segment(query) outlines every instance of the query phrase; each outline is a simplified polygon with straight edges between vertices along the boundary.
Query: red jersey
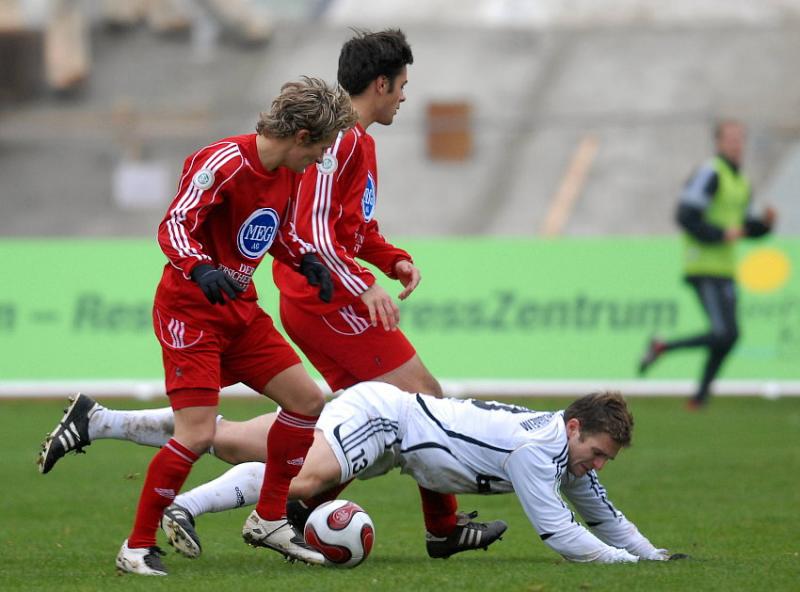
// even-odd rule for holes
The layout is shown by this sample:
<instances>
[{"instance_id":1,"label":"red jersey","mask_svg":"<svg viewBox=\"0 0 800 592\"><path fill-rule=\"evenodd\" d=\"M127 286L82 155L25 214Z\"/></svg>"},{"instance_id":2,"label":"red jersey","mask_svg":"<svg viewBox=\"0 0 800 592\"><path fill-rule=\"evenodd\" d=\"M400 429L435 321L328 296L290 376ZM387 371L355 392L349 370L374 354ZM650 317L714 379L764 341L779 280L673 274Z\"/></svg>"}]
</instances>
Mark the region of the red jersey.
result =
<instances>
[{"instance_id":1,"label":"red jersey","mask_svg":"<svg viewBox=\"0 0 800 592\"><path fill-rule=\"evenodd\" d=\"M157 240L169 260L165 267L156 297L156 305L183 312L202 322L229 326L229 322L248 322L258 297L251 276L266 253L286 263L288 271L306 281L296 270L300 254L314 249L295 238L287 223L291 197L296 193L300 175L283 166L269 172L264 168L258 156L255 133L223 139L199 150L186 159L176 195L159 227ZM223 270L246 289L233 301L220 306L210 304L201 290L190 278L191 271L197 264L210 264Z\"/></svg>"},{"instance_id":2,"label":"red jersey","mask_svg":"<svg viewBox=\"0 0 800 592\"><path fill-rule=\"evenodd\" d=\"M397 261L412 258L407 252L392 245L382 235L374 217L377 195L378 180L374 140L359 123L353 128L339 134L335 143L326 153L321 163L307 168L303 175L292 216L297 235L310 242L331 271L335 287L331 303L326 304L317 297L318 288L309 286L304 277L280 261L273 261L273 278L282 295L288 298L296 305L324 314L351 304L376 281L369 269L357 263L356 258L372 264L394 279L394 266Z\"/></svg>"}]
</instances>

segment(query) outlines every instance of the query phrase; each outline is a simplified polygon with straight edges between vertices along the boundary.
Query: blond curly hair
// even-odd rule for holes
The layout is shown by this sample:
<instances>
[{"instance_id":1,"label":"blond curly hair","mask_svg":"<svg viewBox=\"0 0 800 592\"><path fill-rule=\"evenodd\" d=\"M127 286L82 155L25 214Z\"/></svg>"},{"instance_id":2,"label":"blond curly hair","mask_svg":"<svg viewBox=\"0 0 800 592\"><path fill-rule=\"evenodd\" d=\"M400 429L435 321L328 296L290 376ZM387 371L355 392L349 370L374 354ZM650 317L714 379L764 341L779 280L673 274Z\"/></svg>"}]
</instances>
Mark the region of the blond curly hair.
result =
<instances>
[{"instance_id":1,"label":"blond curly hair","mask_svg":"<svg viewBox=\"0 0 800 592\"><path fill-rule=\"evenodd\" d=\"M255 129L258 134L278 138L290 137L300 130L306 130L310 133L308 143L314 143L333 138L339 131L352 127L357 119L357 115L351 103L348 93L339 85L333 86L318 78L303 76L297 81L288 82L283 85L280 93L273 101L269 110L261 113Z\"/></svg>"}]
</instances>

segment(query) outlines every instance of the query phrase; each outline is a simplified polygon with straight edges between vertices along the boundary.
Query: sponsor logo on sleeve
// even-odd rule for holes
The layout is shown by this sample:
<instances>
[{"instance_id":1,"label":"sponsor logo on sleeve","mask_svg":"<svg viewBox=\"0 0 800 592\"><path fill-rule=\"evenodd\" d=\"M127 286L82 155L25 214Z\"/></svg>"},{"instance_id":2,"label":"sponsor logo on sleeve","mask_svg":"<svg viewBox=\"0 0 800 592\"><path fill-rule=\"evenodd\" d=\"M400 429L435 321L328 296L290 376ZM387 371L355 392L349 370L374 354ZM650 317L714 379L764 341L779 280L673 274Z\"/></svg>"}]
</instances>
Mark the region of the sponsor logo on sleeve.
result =
<instances>
[{"instance_id":1,"label":"sponsor logo on sleeve","mask_svg":"<svg viewBox=\"0 0 800 592\"><path fill-rule=\"evenodd\" d=\"M367 175L367 180L362 199L362 210L365 222L371 221L374 215L376 203L376 184L370 171Z\"/></svg>"},{"instance_id":2,"label":"sponsor logo on sleeve","mask_svg":"<svg viewBox=\"0 0 800 592\"><path fill-rule=\"evenodd\" d=\"M253 212L240 227L237 239L237 244L240 251L245 257L252 259L260 259L271 246L277 234L280 222L280 218L275 210L271 208L262 208Z\"/></svg>"}]
</instances>

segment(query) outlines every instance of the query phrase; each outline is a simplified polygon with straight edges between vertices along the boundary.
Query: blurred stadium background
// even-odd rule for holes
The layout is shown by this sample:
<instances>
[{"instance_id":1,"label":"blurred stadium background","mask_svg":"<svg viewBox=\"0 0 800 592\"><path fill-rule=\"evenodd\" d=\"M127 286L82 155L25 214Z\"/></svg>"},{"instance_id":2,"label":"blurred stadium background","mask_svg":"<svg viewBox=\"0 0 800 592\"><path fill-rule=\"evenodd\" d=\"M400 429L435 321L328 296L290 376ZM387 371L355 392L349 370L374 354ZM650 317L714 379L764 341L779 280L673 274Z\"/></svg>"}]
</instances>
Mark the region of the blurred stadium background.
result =
<instances>
[{"instance_id":1,"label":"blurred stadium background","mask_svg":"<svg viewBox=\"0 0 800 592\"><path fill-rule=\"evenodd\" d=\"M657 545L691 554L696 561L597 568L561 562L535 535L513 496L459 496L462 508L510 522L504 542L486 554L464 554L444 564L426 560L414 484L397 474L351 487L346 495L370 511L379 533L373 557L355 572L303 570L241 545L242 510L202 517L204 558L189 563L170 556L169 590L277 589L334 590L669 590L797 590L800 449L794 444L800 422L800 167L800 0L0 0L0 450L0 474L9 476L0 505L0 590L151 590L160 584L114 577L110 560L129 524L152 449L105 441L42 478L33 468L39 439L61 415L62 396L81 390L105 403L110 396L152 398L163 392L160 352L149 321L153 292L165 260L154 238L186 154L219 137L252 131L256 115L286 80L308 73L334 81L340 47L355 27L405 29L415 55L404 104L391 128L373 127L380 167L377 216L387 237L413 253L425 279L402 309L402 326L449 395L502 396L541 410L562 407L562 400L516 396L575 395L602 388L621 388L626 395L685 396L692 392L703 358L699 352L672 355L641 380L635 364L652 333L686 334L705 325L694 295L681 281L681 239L673 216L680 188L694 167L713 153L711 126L717 117L737 117L750 126L745 168L755 184L758 210L772 202L780 212L776 235L741 248L741 339L716 384L717 399L707 413L685 414L681 401L641 397L631 401L637 424L636 445L602 473L612 499ZM222 397L221 412L229 419L248 419L270 406L259 399ZM266 311L277 310L267 262L256 280ZM221 463L203 459L192 473L187 488L218 474ZM108 400L122 408L166 405L164 396L154 401Z\"/></svg>"},{"instance_id":2,"label":"blurred stadium background","mask_svg":"<svg viewBox=\"0 0 800 592\"><path fill-rule=\"evenodd\" d=\"M389 239L420 248L425 288L444 306L454 296L488 297L487 277L511 282L529 297L555 298L558 292L649 298L667 289L682 315L668 330L696 327L703 322L690 292L680 283L679 240L673 214L679 189L693 168L712 153L711 126L718 117L738 117L750 127L745 168L756 186L757 208L772 202L779 211L778 237L767 242L767 280L745 286L744 339L722 376L720 394L800 394L800 289L794 269L800 262L800 81L795 74L800 54L800 0L529 0L408 0L401 2L351 0L0 0L0 251L10 275L0 293L0 393L55 394L104 379L93 391L113 395L115 379L126 380L119 394L160 392L160 362L147 322L115 341L85 335L74 316L81 287L148 305L162 260L150 251L140 260L130 253L103 275L92 275L91 253L121 243L135 251L152 244L185 155L212 139L252 131L255 117L283 82L305 73L335 80L338 50L353 28L403 27L415 53L405 102L391 128L370 128L378 147L380 178L378 220ZM517 330L508 335L458 328L447 342L447 322L426 329L419 312L408 330L427 363L454 393L579 393L589 384L619 386L632 393L673 394L690 392L700 364L700 354L684 356L648 382L634 380L634 365L648 336L665 325L642 323L627 331L594 335ZM486 372L467 358L464 367L449 367L454 344L499 351ZM151 355L146 367L129 372L107 363L105 355ZM69 259L74 239L93 239L79 259ZM608 268L594 278L598 261L586 252L607 254ZM262 266L260 291L269 290L268 266ZM505 371L507 361L528 367L524 374ZM493 253L478 265L464 253ZM651 249L654 258L649 265L640 258Z\"/></svg>"}]
</instances>

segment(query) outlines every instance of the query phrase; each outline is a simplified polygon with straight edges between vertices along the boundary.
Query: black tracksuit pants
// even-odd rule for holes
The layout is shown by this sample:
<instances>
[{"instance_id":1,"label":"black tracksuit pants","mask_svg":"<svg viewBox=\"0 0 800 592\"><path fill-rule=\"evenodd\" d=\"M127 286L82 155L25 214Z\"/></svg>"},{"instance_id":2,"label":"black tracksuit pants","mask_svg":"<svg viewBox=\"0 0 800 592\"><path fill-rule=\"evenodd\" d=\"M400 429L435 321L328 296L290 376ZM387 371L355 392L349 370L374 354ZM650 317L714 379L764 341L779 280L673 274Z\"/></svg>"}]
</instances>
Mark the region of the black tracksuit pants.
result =
<instances>
[{"instance_id":1,"label":"black tracksuit pants","mask_svg":"<svg viewBox=\"0 0 800 592\"><path fill-rule=\"evenodd\" d=\"M739 336L736 312L737 298L735 281L731 278L704 276L690 276L685 279L695 290L709 320L710 328L709 332L691 337L666 342L666 350L697 347L704 347L709 351L695 398L702 403L708 398L710 385L718 373L725 359L735 344Z\"/></svg>"}]
</instances>

